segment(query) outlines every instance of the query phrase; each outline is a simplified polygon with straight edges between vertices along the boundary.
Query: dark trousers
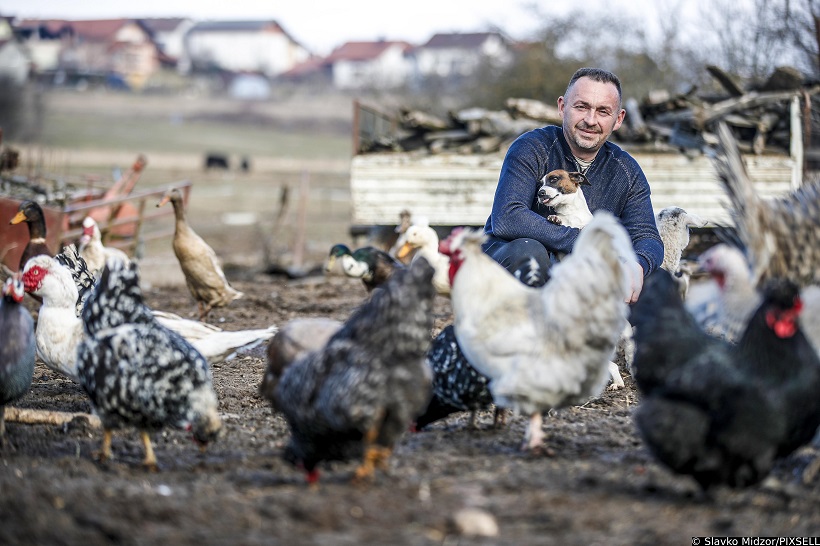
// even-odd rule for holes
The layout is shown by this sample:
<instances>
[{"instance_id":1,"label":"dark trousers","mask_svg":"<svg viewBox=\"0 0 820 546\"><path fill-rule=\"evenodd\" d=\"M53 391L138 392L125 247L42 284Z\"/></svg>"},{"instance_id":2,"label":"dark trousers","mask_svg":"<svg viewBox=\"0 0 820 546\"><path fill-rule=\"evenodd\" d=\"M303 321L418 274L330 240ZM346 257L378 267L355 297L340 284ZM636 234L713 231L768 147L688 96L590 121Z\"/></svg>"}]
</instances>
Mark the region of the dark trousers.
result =
<instances>
[{"instance_id":1,"label":"dark trousers","mask_svg":"<svg viewBox=\"0 0 820 546\"><path fill-rule=\"evenodd\" d=\"M482 250L523 282L535 286L539 286L545 283L548 278L548 272L551 265L557 261L557 257L546 249L540 242L527 238L521 238L508 241L490 235L488 239L482 246Z\"/></svg>"}]
</instances>

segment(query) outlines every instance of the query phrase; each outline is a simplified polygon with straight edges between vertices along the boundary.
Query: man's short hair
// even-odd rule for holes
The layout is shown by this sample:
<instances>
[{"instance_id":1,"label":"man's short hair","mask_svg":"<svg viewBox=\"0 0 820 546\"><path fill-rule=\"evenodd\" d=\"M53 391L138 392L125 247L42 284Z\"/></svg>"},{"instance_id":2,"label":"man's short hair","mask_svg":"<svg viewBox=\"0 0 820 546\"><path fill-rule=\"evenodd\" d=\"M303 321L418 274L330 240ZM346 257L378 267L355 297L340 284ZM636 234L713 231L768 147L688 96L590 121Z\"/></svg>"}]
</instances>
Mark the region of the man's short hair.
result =
<instances>
[{"instance_id":1,"label":"man's short hair","mask_svg":"<svg viewBox=\"0 0 820 546\"><path fill-rule=\"evenodd\" d=\"M600 68L593 68L585 67L577 70L570 79L565 92L566 97L569 93L570 89L577 80L583 77L587 77L594 81L602 83L611 83L616 87L618 94L620 104L622 100L622 92L621 83L618 77L613 73Z\"/></svg>"}]
</instances>

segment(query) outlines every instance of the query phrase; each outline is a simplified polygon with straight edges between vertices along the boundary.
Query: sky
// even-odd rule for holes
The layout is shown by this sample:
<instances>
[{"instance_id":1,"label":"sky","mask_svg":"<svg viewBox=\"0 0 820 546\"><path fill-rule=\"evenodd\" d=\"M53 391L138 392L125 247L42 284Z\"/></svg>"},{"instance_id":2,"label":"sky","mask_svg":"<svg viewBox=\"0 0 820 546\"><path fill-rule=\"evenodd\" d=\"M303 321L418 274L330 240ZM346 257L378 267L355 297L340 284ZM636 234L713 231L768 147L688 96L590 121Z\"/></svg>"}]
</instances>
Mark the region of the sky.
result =
<instances>
[{"instance_id":1,"label":"sky","mask_svg":"<svg viewBox=\"0 0 820 546\"><path fill-rule=\"evenodd\" d=\"M388 0L267 0L206 0L194 1L172 0L108 0L104 2L71 0L1 0L0 15L24 18L95 19L151 17L190 17L197 20L275 20L294 38L315 54L326 55L334 48L348 41L405 40L415 45L423 44L436 32L476 32L498 27L515 40L529 39L543 23L543 13L565 14L577 4L552 0L414 0L410 2L395 3ZM624 11L631 15L645 17L649 25L656 18L654 0L585 0L584 10Z\"/></svg>"}]
</instances>

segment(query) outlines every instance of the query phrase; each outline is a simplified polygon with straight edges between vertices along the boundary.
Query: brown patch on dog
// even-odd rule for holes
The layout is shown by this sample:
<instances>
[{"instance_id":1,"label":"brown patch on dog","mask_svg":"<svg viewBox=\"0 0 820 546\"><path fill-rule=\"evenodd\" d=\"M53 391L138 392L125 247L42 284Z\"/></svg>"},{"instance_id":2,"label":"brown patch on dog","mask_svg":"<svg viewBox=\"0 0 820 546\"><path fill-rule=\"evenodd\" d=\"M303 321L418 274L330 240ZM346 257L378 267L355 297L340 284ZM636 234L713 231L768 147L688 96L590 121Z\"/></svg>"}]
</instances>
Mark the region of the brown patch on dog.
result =
<instances>
[{"instance_id":1,"label":"brown patch on dog","mask_svg":"<svg viewBox=\"0 0 820 546\"><path fill-rule=\"evenodd\" d=\"M585 175L579 172L570 172L563 169L556 169L547 174L544 180L544 184L554 188L564 194L577 192L582 184L591 185Z\"/></svg>"},{"instance_id":2,"label":"brown patch on dog","mask_svg":"<svg viewBox=\"0 0 820 546\"><path fill-rule=\"evenodd\" d=\"M539 202L543 205L550 206L554 198L561 194L565 195L575 193L578 191L581 185L591 185L585 175L579 172L570 172L563 169L557 169L547 173L542 180L542 184L538 191L538 196Z\"/></svg>"}]
</instances>

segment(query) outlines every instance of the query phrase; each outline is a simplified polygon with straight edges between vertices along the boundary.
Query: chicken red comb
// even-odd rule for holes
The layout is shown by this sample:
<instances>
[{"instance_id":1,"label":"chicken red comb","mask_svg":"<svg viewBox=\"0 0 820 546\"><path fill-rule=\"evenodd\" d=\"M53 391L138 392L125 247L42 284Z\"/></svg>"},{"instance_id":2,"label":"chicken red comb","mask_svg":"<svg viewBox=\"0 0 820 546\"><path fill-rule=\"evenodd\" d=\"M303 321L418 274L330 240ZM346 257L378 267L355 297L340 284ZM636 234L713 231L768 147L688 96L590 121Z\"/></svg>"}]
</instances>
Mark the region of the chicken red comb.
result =
<instances>
[{"instance_id":1,"label":"chicken red comb","mask_svg":"<svg viewBox=\"0 0 820 546\"><path fill-rule=\"evenodd\" d=\"M451 243L455 236L462 232L466 228L462 227L455 227L446 238L439 243L439 252L445 255L452 256Z\"/></svg>"}]
</instances>

